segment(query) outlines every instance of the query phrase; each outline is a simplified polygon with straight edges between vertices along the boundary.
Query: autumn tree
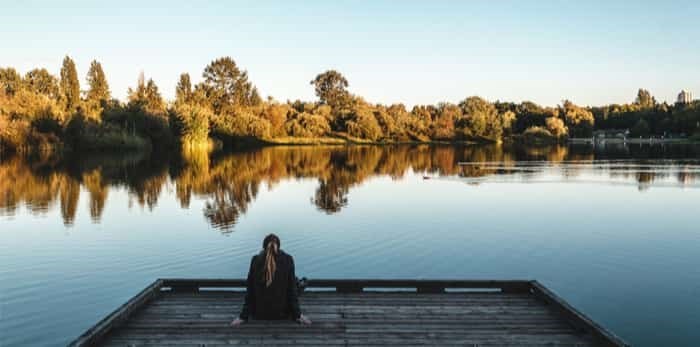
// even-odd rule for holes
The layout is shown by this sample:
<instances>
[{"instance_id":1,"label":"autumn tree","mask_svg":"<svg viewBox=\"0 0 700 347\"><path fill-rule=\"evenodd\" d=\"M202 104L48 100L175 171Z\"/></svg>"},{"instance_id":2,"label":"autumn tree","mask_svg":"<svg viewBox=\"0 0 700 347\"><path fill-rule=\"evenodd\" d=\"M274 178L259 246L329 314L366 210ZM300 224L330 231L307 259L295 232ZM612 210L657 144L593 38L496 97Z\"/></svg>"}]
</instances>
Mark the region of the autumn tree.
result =
<instances>
[{"instance_id":1,"label":"autumn tree","mask_svg":"<svg viewBox=\"0 0 700 347\"><path fill-rule=\"evenodd\" d=\"M463 117L458 121L457 125L464 137L475 139L484 139L492 141L497 141L501 139L502 133L502 123L497 110L493 104L480 97L473 96L465 99L459 105L462 111Z\"/></svg>"},{"instance_id":2,"label":"autumn tree","mask_svg":"<svg viewBox=\"0 0 700 347\"><path fill-rule=\"evenodd\" d=\"M546 120L546 129L555 137L559 139L566 137L568 134L568 130L563 120L557 117L548 117Z\"/></svg>"},{"instance_id":3,"label":"autumn tree","mask_svg":"<svg viewBox=\"0 0 700 347\"><path fill-rule=\"evenodd\" d=\"M595 120L592 113L587 109L578 106L566 99L560 107L560 111L564 118L565 123L572 137L591 137L592 135Z\"/></svg>"},{"instance_id":4,"label":"autumn tree","mask_svg":"<svg viewBox=\"0 0 700 347\"><path fill-rule=\"evenodd\" d=\"M639 105L641 108L645 109L654 107L656 105L656 101L655 99L648 90L639 88L641 89L638 90L637 96L635 100L635 104Z\"/></svg>"},{"instance_id":5,"label":"autumn tree","mask_svg":"<svg viewBox=\"0 0 700 347\"><path fill-rule=\"evenodd\" d=\"M443 103L438 106L438 110L433 123L432 121L432 128L431 135L434 139L443 140L453 140L455 136L455 123L462 117L462 113L459 107L452 104ZM426 118L431 118L431 116L426 116Z\"/></svg>"},{"instance_id":6,"label":"autumn tree","mask_svg":"<svg viewBox=\"0 0 700 347\"><path fill-rule=\"evenodd\" d=\"M355 102L350 113L349 118L346 122L345 126L349 135L355 137L372 141L378 140L382 135L382 130L369 105L361 101L359 102Z\"/></svg>"},{"instance_id":7,"label":"autumn tree","mask_svg":"<svg viewBox=\"0 0 700 347\"><path fill-rule=\"evenodd\" d=\"M165 109L165 102L162 97L157 86L151 78L146 82L143 72L141 72L135 89L129 88L128 92L130 105L139 108L152 115L156 115L160 116L164 115Z\"/></svg>"},{"instance_id":8,"label":"autumn tree","mask_svg":"<svg viewBox=\"0 0 700 347\"><path fill-rule=\"evenodd\" d=\"M546 118L551 117L555 113L553 109L543 107L533 102L525 101L515 105L513 111L516 115L513 132L516 133L523 133L527 129L533 127L544 127Z\"/></svg>"},{"instance_id":9,"label":"autumn tree","mask_svg":"<svg viewBox=\"0 0 700 347\"><path fill-rule=\"evenodd\" d=\"M407 111L405 105L401 104L393 104L387 108L387 113L396 120L396 125L398 129L397 140L405 140L424 141L428 139L428 126L424 120Z\"/></svg>"},{"instance_id":10,"label":"autumn tree","mask_svg":"<svg viewBox=\"0 0 700 347\"><path fill-rule=\"evenodd\" d=\"M60 98L67 112L71 113L76 110L80 103L80 86L78 78L77 71L74 61L68 56L66 56L63 61L61 70L60 71L60 82L59 86Z\"/></svg>"},{"instance_id":11,"label":"autumn tree","mask_svg":"<svg viewBox=\"0 0 700 347\"><path fill-rule=\"evenodd\" d=\"M287 134L285 122L287 121L287 117L288 113L292 112L292 108L287 104L280 104L276 102L269 102L264 105L260 116L270 122L271 128L272 136L287 136Z\"/></svg>"},{"instance_id":12,"label":"autumn tree","mask_svg":"<svg viewBox=\"0 0 700 347\"><path fill-rule=\"evenodd\" d=\"M86 79L88 84L88 90L86 94L83 111L88 118L99 121L102 119L103 112L109 101L111 96L107 80L104 72L100 63L95 60L93 60L88 71Z\"/></svg>"},{"instance_id":13,"label":"autumn tree","mask_svg":"<svg viewBox=\"0 0 700 347\"><path fill-rule=\"evenodd\" d=\"M316 95L320 98L321 103L329 105L334 108L342 106L346 104L350 96L349 92L347 90L349 84L346 78L342 74L335 70L328 70L316 76L310 83L310 84L314 85Z\"/></svg>"},{"instance_id":14,"label":"autumn tree","mask_svg":"<svg viewBox=\"0 0 700 347\"><path fill-rule=\"evenodd\" d=\"M254 114L249 109L239 109L229 116L214 114L212 121L212 128L218 135L222 135L229 138L246 138L269 139L271 136L271 125L269 121Z\"/></svg>"},{"instance_id":15,"label":"autumn tree","mask_svg":"<svg viewBox=\"0 0 700 347\"><path fill-rule=\"evenodd\" d=\"M387 108L382 105L378 105L374 111L374 116L381 128L382 133L384 138L389 139L393 139L397 138L402 134L398 127L396 120L393 115L388 112Z\"/></svg>"},{"instance_id":16,"label":"autumn tree","mask_svg":"<svg viewBox=\"0 0 700 347\"><path fill-rule=\"evenodd\" d=\"M193 92L189 73L184 73L180 75L178 83L176 87L176 103L187 103L191 101Z\"/></svg>"},{"instance_id":17,"label":"autumn tree","mask_svg":"<svg viewBox=\"0 0 700 347\"><path fill-rule=\"evenodd\" d=\"M6 95L12 96L18 91L19 91L22 85L22 79L18 72L13 68L9 67L7 68L0 68L0 87Z\"/></svg>"},{"instance_id":18,"label":"autumn tree","mask_svg":"<svg viewBox=\"0 0 700 347\"><path fill-rule=\"evenodd\" d=\"M91 102L95 102L99 104L104 103L110 99L111 95L106 77L101 64L95 60L93 60L87 74L87 81L89 88L86 97L87 101Z\"/></svg>"},{"instance_id":19,"label":"autumn tree","mask_svg":"<svg viewBox=\"0 0 700 347\"><path fill-rule=\"evenodd\" d=\"M57 78L51 74L44 68L35 68L26 73L24 78L26 86L33 92L37 94L43 95L49 98L54 99L58 97L58 92L59 90Z\"/></svg>"},{"instance_id":20,"label":"autumn tree","mask_svg":"<svg viewBox=\"0 0 700 347\"><path fill-rule=\"evenodd\" d=\"M517 115L513 111L507 110L499 114L501 124L502 130L504 136L512 135L514 126L517 119Z\"/></svg>"},{"instance_id":21,"label":"autumn tree","mask_svg":"<svg viewBox=\"0 0 700 347\"><path fill-rule=\"evenodd\" d=\"M285 124L286 131L289 135L297 137L321 137L325 135L331 130L327 119L319 115L303 112L294 114Z\"/></svg>"}]
</instances>

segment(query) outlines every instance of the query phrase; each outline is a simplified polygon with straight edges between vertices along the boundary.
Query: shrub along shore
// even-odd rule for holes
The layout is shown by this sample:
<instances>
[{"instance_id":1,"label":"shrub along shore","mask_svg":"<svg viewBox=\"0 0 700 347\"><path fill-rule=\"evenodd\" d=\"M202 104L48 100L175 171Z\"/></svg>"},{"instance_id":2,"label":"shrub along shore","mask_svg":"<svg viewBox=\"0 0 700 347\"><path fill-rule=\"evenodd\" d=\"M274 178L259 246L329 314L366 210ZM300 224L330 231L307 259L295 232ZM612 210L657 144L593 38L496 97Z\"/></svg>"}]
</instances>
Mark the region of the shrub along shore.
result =
<instances>
[{"instance_id":1,"label":"shrub along shore","mask_svg":"<svg viewBox=\"0 0 700 347\"><path fill-rule=\"evenodd\" d=\"M66 55L58 77L41 67L20 75L13 67L0 68L0 150L20 152L75 150L97 151L184 148L210 149L219 145L232 146L243 144L272 145L435 143L454 143L467 144L508 141L521 141L527 143L556 143L570 138L590 138L594 130L629 129L631 137L667 136L671 134L691 140L700 138L700 102L677 104L658 103L647 90L640 89L633 103L583 108L567 100L554 107L544 107L531 102L491 102L477 96L468 97L456 104L444 102L433 105L416 105L409 110L402 104L383 105L370 103L349 91L349 81L340 73L332 69L319 74L310 82L319 100L306 102L301 100L281 102L271 98L263 100L245 70L239 68L231 57L221 57L205 67L199 83L193 85L188 73L182 73L176 87L175 100L165 102L155 82L141 74L125 102L112 98L107 79L100 63L93 60L86 77L87 88L82 90L74 61Z\"/></svg>"}]
</instances>

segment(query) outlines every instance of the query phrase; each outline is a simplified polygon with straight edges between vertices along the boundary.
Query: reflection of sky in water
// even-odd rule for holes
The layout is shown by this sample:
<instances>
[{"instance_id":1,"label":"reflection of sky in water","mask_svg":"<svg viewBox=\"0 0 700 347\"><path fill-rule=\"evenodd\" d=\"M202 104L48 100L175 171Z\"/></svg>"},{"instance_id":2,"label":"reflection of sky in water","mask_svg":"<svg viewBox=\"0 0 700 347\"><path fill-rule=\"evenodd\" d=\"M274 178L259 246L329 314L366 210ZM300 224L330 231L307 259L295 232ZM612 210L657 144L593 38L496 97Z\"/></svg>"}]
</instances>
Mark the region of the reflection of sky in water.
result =
<instances>
[{"instance_id":1,"label":"reflection of sky in water","mask_svg":"<svg viewBox=\"0 0 700 347\"><path fill-rule=\"evenodd\" d=\"M17 209L0 216L0 299L2 311L0 345L63 345L158 277L244 277L251 257L268 231L281 235L283 248L295 255L298 273L306 277L391 278L536 278L635 346L692 346L700 337L697 327L700 320L700 234L697 227L699 192L696 179L680 184L679 171L696 178L699 163L693 160L673 161L628 158L600 161L562 160L547 162L536 156L529 163L517 156L506 163L490 159L508 157L508 153L405 152L392 159L384 150L328 160L326 153L305 157L297 150L288 153L212 160L206 170L177 169L171 165L151 171L131 161L129 168L101 163L101 178L89 170L47 171L25 188L20 180L1 187L14 189ZM229 201L229 195L239 201L251 200L223 233L205 214L208 204ZM61 199L59 191L45 204L47 192L74 189L70 177L79 182L77 200ZM109 182L99 218L95 218L96 198L103 196L95 180ZM479 157L478 171L458 166L458 162ZM30 212L23 200L47 205L43 212ZM334 207L339 198L347 201L335 211L321 210L318 205ZM68 227L63 220L73 204L75 212ZM653 171L652 181L639 175L640 170ZM640 182L652 182L642 194L637 190ZM20 170L24 178L37 173ZM42 183L52 183L51 189L42 190ZM322 181L328 184L327 190L319 190ZM361 171L357 166L373 162ZM191 187L189 197L182 189Z\"/></svg>"}]
</instances>

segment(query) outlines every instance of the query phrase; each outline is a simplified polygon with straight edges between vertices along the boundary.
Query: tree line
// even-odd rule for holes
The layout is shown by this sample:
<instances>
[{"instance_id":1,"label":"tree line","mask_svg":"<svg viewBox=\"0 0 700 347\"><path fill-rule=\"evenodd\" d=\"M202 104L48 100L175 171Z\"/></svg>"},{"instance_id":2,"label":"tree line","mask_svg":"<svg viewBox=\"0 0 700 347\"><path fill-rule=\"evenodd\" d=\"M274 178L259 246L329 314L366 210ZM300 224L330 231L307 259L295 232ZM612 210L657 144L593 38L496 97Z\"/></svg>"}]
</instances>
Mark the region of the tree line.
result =
<instances>
[{"instance_id":1,"label":"tree line","mask_svg":"<svg viewBox=\"0 0 700 347\"><path fill-rule=\"evenodd\" d=\"M519 139L525 141L559 141L569 137L590 137L595 129L630 129L632 136L695 135L700 131L700 103L676 104L658 103L647 90L640 89L634 103L583 108L566 99L555 107L544 107L531 102L490 102L478 96L468 97L456 104L444 102L433 105L417 105L409 110L402 104L373 104L349 91L349 82L339 71L331 70L318 74L310 83L319 99L315 101L277 101L272 98L263 100L246 72L229 57L217 58L204 68L200 82L194 85L189 74L181 74L175 90L175 101L165 102L155 82L141 74L124 102L113 98L102 65L97 61L92 61L86 77L87 89L82 89L74 61L66 55L58 77L43 68L33 69L22 76L13 68L0 68L0 145L6 149L21 151L25 150L62 148L89 150L192 147L208 147L214 139L224 144L248 142L287 143L312 143L318 139L373 143L420 142L441 141L497 142L507 139Z\"/></svg>"}]
</instances>

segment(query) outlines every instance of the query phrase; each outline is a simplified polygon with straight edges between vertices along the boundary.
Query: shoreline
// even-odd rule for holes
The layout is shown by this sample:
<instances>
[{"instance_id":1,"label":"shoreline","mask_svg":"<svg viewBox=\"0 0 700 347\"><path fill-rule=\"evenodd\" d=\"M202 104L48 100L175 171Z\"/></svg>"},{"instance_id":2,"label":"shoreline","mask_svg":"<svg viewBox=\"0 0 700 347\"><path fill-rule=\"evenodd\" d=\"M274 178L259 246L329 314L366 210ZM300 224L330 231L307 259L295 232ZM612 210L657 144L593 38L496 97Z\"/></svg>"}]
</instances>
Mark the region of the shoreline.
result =
<instances>
[{"instance_id":1,"label":"shoreline","mask_svg":"<svg viewBox=\"0 0 700 347\"><path fill-rule=\"evenodd\" d=\"M471 141L463 140L457 141L435 140L374 141L337 135L317 138L291 137L268 139L249 138L227 143L219 139L209 139L220 143L213 146L211 152L229 149L242 148L259 148L281 146L381 146L414 145L476 146L493 145L518 145L536 147L558 145L564 146L569 145L605 145L609 144L620 145L662 145L666 144L699 145L700 141L689 139L666 139L650 138L618 139L569 138L560 142L556 141L543 143L525 143L516 137L508 137L501 141ZM86 149L72 148L59 144L50 147L44 146L37 147L25 146L19 152L0 147L0 154L48 155L62 153L115 153L119 152L140 153L147 153L155 151L151 146L143 148L120 147L97 149ZM169 149L162 148L158 151L167 150L179 150L179 145Z\"/></svg>"},{"instance_id":2,"label":"shoreline","mask_svg":"<svg viewBox=\"0 0 700 347\"><path fill-rule=\"evenodd\" d=\"M566 143L573 144L624 144L622 145L631 144L700 144L700 141L695 140L691 139L670 139L648 138L630 138L626 139L612 138L601 139L585 138L569 138Z\"/></svg>"}]
</instances>

